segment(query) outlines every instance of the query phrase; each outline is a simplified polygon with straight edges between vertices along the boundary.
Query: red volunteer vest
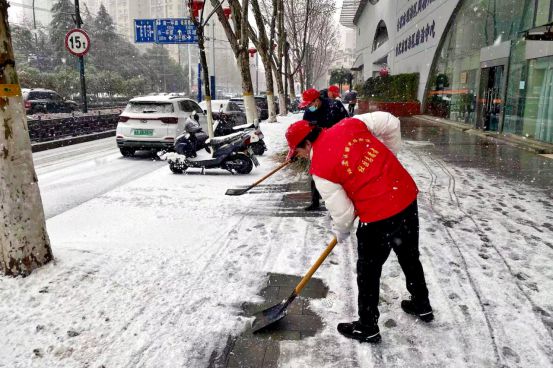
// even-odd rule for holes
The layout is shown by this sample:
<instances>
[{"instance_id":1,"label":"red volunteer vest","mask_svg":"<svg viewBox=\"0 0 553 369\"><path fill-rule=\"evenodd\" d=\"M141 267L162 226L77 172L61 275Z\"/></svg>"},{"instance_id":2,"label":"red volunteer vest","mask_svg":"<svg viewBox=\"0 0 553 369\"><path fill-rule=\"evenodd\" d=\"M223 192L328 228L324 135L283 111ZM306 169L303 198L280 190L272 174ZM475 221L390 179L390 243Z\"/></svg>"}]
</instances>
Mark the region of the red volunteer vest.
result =
<instances>
[{"instance_id":1,"label":"red volunteer vest","mask_svg":"<svg viewBox=\"0 0 553 369\"><path fill-rule=\"evenodd\" d=\"M401 212L417 198L418 189L413 179L390 150L371 133L363 122L354 118L347 118L332 127L323 131L314 142L310 173L342 186L353 203L361 222L374 222L391 217Z\"/></svg>"}]
</instances>

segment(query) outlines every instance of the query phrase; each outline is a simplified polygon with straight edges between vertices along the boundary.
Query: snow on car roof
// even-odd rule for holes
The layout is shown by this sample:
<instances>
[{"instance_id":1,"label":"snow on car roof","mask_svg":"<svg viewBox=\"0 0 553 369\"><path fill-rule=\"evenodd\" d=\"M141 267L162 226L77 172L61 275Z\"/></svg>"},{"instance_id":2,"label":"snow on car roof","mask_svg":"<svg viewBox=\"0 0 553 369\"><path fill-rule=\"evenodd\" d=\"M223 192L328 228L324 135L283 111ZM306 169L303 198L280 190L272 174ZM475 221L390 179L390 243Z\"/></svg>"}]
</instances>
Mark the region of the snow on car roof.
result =
<instances>
[{"instance_id":1,"label":"snow on car roof","mask_svg":"<svg viewBox=\"0 0 553 369\"><path fill-rule=\"evenodd\" d=\"M136 97L130 100L129 102L169 102L186 100L195 101L193 100L188 98L172 96L165 95L163 96L144 96Z\"/></svg>"}]
</instances>

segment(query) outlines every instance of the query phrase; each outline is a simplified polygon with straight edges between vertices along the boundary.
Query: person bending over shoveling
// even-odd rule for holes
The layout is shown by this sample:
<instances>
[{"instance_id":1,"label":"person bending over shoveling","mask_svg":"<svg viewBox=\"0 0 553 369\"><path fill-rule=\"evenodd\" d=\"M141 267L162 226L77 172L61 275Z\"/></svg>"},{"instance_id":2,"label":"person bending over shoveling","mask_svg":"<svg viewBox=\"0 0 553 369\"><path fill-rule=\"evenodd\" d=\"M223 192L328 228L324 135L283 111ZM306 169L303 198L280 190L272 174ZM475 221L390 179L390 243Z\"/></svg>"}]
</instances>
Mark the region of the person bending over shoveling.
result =
<instances>
[{"instance_id":1,"label":"person bending over shoveling","mask_svg":"<svg viewBox=\"0 0 553 369\"><path fill-rule=\"evenodd\" d=\"M311 159L310 172L333 220L332 231L340 243L349 236L355 218L359 216L359 225L357 229L358 250L357 271L359 321L338 324L337 329L342 335L364 342L378 343L381 339L378 325L379 313L378 306L381 269L393 248L406 278L407 289L412 298L401 302L402 309L426 322L432 321L434 317L429 300L423 269L419 259L419 225L417 199L418 189L413 179L394 155L401 146L400 120L387 112L375 112L344 119L329 129L324 129L310 125L308 121L302 120L291 125L285 134L289 147L288 160L296 156Z\"/></svg>"}]
</instances>

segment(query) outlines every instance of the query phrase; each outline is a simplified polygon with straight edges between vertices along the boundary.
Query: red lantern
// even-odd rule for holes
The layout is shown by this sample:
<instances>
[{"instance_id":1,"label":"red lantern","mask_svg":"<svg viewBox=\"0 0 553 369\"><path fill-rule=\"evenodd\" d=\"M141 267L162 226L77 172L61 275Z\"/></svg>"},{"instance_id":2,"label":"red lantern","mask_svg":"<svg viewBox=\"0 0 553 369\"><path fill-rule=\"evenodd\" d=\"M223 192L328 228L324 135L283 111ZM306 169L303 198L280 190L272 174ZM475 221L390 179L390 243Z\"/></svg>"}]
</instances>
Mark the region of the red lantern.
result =
<instances>
[{"instance_id":1,"label":"red lantern","mask_svg":"<svg viewBox=\"0 0 553 369\"><path fill-rule=\"evenodd\" d=\"M227 18L225 19L229 19L231 15L231 9L229 8L223 8L223 12L225 17Z\"/></svg>"},{"instance_id":2,"label":"red lantern","mask_svg":"<svg viewBox=\"0 0 553 369\"><path fill-rule=\"evenodd\" d=\"M382 67L379 72L379 75L384 78L385 76L386 78L389 74L389 72L388 68L384 67Z\"/></svg>"},{"instance_id":3,"label":"red lantern","mask_svg":"<svg viewBox=\"0 0 553 369\"><path fill-rule=\"evenodd\" d=\"M192 0L191 3L192 8L194 17L198 18L197 17L199 16L199 13L204 7L205 0Z\"/></svg>"},{"instance_id":4,"label":"red lantern","mask_svg":"<svg viewBox=\"0 0 553 369\"><path fill-rule=\"evenodd\" d=\"M257 51L255 48L249 48L248 51L250 55L250 57L253 57L254 55Z\"/></svg>"}]
</instances>

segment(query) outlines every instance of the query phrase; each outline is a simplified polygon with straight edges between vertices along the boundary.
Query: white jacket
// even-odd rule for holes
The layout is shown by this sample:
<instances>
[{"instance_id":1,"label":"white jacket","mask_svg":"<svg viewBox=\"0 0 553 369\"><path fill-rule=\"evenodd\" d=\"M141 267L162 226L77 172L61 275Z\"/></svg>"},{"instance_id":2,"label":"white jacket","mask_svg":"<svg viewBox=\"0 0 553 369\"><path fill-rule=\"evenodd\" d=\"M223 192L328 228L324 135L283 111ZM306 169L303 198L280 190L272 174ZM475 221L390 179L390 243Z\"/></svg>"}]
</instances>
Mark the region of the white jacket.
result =
<instances>
[{"instance_id":1,"label":"white jacket","mask_svg":"<svg viewBox=\"0 0 553 369\"><path fill-rule=\"evenodd\" d=\"M352 202L347 195L343 187L339 184L334 183L313 174L313 179L318 190L333 220L334 224L338 231L346 233L350 231L352 225L355 218L355 208ZM364 122L373 135L388 147L396 156L401 147L401 141L400 120L391 114L386 112L375 112L353 116ZM314 154L312 150L311 156Z\"/></svg>"}]
</instances>

